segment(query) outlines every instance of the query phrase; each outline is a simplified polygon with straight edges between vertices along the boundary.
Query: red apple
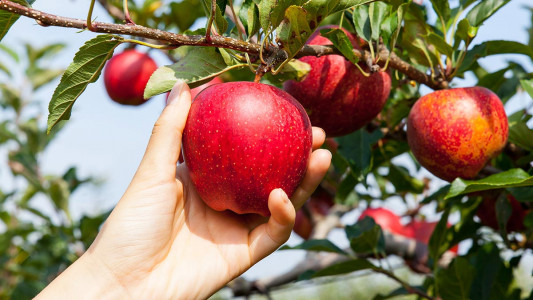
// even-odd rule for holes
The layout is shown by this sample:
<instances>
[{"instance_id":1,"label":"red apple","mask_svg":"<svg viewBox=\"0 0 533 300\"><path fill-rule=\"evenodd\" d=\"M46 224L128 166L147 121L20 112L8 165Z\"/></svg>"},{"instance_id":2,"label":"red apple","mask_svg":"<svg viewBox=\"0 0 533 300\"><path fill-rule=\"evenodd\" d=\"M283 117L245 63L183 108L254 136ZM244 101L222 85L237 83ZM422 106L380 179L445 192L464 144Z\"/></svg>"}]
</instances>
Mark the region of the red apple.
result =
<instances>
[{"instance_id":1,"label":"red apple","mask_svg":"<svg viewBox=\"0 0 533 300\"><path fill-rule=\"evenodd\" d=\"M326 190L320 186L319 186L304 205L305 205L309 213L315 216L326 216L329 212L330 208L334 205L334 201L331 194ZM293 231L301 237L306 240L309 238L314 226L309 216L305 213L303 209L301 209L296 212L296 217L294 226Z\"/></svg>"},{"instance_id":2,"label":"red apple","mask_svg":"<svg viewBox=\"0 0 533 300\"><path fill-rule=\"evenodd\" d=\"M481 194L484 196L482 202L479 207L476 214L480 219L482 224L497 230L499 229L495 205L500 193L486 192ZM521 231L525 229L524 223L524 219L528 212L528 210L523 207L520 202L515 199L511 194L507 194L507 198L512 209L512 213L507 222L506 226L507 232L514 232Z\"/></svg>"},{"instance_id":3,"label":"red apple","mask_svg":"<svg viewBox=\"0 0 533 300\"><path fill-rule=\"evenodd\" d=\"M110 98L116 102L125 105L132 105L136 106L146 102L143 96L146 85L152 74L157 68L155 61L147 54L138 51L134 49L130 49L114 56L107 62L104 72L104 81L107 92Z\"/></svg>"},{"instance_id":4,"label":"red apple","mask_svg":"<svg viewBox=\"0 0 533 300\"><path fill-rule=\"evenodd\" d=\"M484 87L473 87L469 88L459 88L437 91L421 97L412 108L408 118L407 127L407 134L409 146L419 163L436 176L447 181L451 181L458 177L469 179L474 178L490 159L498 154L506 144L508 133L508 123L502 102L494 93Z\"/></svg>"},{"instance_id":5,"label":"red apple","mask_svg":"<svg viewBox=\"0 0 533 300\"><path fill-rule=\"evenodd\" d=\"M389 210L384 208L368 208L360 215L359 220L361 220L365 217L370 217L374 219L374 220L382 229L394 234L404 235L404 228L400 221L400 217Z\"/></svg>"},{"instance_id":6,"label":"red apple","mask_svg":"<svg viewBox=\"0 0 533 300\"><path fill-rule=\"evenodd\" d=\"M300 82L290 80L284 83L284 89L298 100L305 108L313 125L324 129L328 137L345 135L359 129L376 117L381 111L389 95L391 84L390 75L386 72L376 72L368 77L364 76L354 64L339 55L329 55L320 57L309 56L299 59L311 65L311 70L304 80ZM308 45L331 45L331 41L320 35L319 30L309 38ZM360 48L357 44L356 39L352 34L348 33L355 48ZM368 72L368 67L361 63L360 67Z\"/></svg>"},{"instance_id":7,"label":"red apple","mask_svg":"<svg viewBox=\"0 0 533 300\"><path fill-rule=\"evenodd\" d=\"M228 209L240 214L255 213L265 216L269 216L268 203L268 196L273 189L282 188L286 193L290 197L300 183L305 173L311 151L311 124L302 106L287 93L273 86L249 82L229 82L210 86L195 98L190 110L183 136L183 155L190 172L191 179L204 202L214 210L221 211Z\"/></svg>"}]
</instances>

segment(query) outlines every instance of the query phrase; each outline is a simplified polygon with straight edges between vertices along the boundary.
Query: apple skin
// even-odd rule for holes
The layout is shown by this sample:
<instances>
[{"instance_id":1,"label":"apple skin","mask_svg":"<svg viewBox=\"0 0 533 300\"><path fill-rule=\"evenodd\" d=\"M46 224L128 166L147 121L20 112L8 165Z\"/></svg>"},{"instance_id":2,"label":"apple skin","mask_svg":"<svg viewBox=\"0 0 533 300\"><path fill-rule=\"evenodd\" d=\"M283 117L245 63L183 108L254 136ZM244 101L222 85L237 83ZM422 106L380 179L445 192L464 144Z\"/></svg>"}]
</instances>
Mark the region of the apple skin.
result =
<instances>
[{"instance_id":1,"label":"apple skin","mask_svg":"<svg viewBox=\"0 0 533 300\"><path fill-rule=\"evenodd\" d=\"M408 118L407 127L407 136L409 145L418 162L434 175L444 180L451 181L458 177L466 179L474 178L490 159L499 154L505 145L508 137L508 120L502 102L493 92L483 87L472 87L468 88L459 88L437 91L421 97L412 108Z\"/></svg>"},{"instance_id":2,"label":"apple skin","mask_svg":"<svg viewBox=\"0 0 533 300\"><path fill-rule=\"evenodd\" d=\"M210 86L197 96L192 104L183 135L183 155L193 183L198 193L205 203L214 210L221 211L228 209L239 214L254 213L266 216L270 215L268 207L268 196L273 189L282 188L290 198L303 178L311 152L312 141L311 124L302 106L291 96L278 88L264 84L248 82L229 82Z\"/></svg>"},{"instance_id":3,"label":"apple skin","mask_svg":"<svg viewBox=\"0 0 533 300\"><path fill-rule=\"evenodd\" d=\"M389 210L384 208L368 208L361 214L358 220L361 220L367 216L373 218L374 220L382 229L394 234L405 235L404 230L404 226L401 224L400 217Z\"/></svg>"},{"instance_id":4,"label":"apple skin","mask_svg":"<svg viewBox=\"0 0 533 300\"><path fill-rule=\"evenodd\" d=\"M334 201L332 195L325 189L319 186L307 201L304 205L308 208L309 213L313 215L326 216L329 212L330 208L334 205ZM310 218L302 209L301 209L296 212L295 225L294 223L293 231L305 240L309 239L311 233L314 227Z\"/></svg>"},{"instance_id":5,"label":"apple skin","mask_svg":"<svg viewBox=\"0 0 533 300\"><path fill-rule=\"evenodd\" d=\"M368 77L364 76L354 64L339 55L328 55L320 57L308 56L299 59L311 66L310 73L300 82L291 80L284 82L284 89L298 100L306 109L312 124L324 129L328 137L342 136L357 130L367 124L380 113L389 95L391 87L391 79L389 73L381 71L374 73ZM332 45L331 41L319 34L320 30L326 28L335 28L335 26L320 27L310 38L308 42L309 45ZM346 32L355 48L360 48L352 34ZM360 63L361 68L368 72L368 67Z\"/></svg>"},{"instance_id":6,"label":"apple skin","mask_svg":"<svg viewBox=\"0 0 533 300\"><path fill-rule=\"evenodd\" d=\"M483 193L483 198L482 202L478 208L476 214L480 219L482 224L489 227L493 228L495 230L499 230L498 219L497 221L496 210L495 205L498 198L498 194L491 193ZM515 197L508 193L507 198L512 209L512 213L507 222L506 226L507 232L517 232L525 230L524 219L528 212Z\"/></svg>"},{"instance_id":7,"label":"apple skin","mask_svg":"<svg viewBox=\"0 0 533 300\"><path fill-rule=\"evenodd\" d=\"M157 64L148 54L140 52L134 49L129 49L112 57L107 63L104 72L104 83L108 94L111 99L119 104L137 106L146 102L143 96L146 85L152 74L157 68Z\"/></svg>"}]
</instances>

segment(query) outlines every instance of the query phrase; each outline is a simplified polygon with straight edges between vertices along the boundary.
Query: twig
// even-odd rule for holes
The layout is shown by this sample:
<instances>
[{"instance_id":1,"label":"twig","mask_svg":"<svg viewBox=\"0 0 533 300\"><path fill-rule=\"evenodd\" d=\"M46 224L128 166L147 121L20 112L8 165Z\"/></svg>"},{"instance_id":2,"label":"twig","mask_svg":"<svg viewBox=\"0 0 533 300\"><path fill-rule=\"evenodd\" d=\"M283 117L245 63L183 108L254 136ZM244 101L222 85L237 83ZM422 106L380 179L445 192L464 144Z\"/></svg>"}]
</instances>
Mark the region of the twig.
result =
<instances>
[{"instance_id":1,"label":"twig","mask_svg":"<svg viewBox=\"0 0 533 300\"><path fill-rule=\"evenodd\" d=\"M94 32L111 34L130 35L155 40L178 47L183 45L198 46L206 46L224 48L230 49L246 53L257 55L261 52L261 46L256 43L252 43L218 35L212 35L209 41L205 36L195 35L190 36L172 33L160 30L137 25L128 25L114 24L99 22L93 22ZM37 20L42 26L52 26L83 29L87 29L87 22L84 20L59 16L43 12L32 8L26 7L8 0L0 0L0 9L3 10ZM436 82L432 80L431 76L425 74L401 59L392 52L390 55L390 66L409 77L433 89L443 89L448 87L447 81L441 80ZM296 57L309 56L320 56L330 54L342 54L332 46L304 45ZM378 54L380 64L384 64L389 53L386 47L381 47ZM263 48L263 54L268 56L272 55L281 50L273 45ZM360 58L371 54L367 51L361 51L354 48L353 53Z\"/></svg>"},{"instance_id":2,"label":"twig","mask_svg":"<svg viewBox=\"0 0 533 300\"><path fill-rule=\"evenodd\" d=\"M107 0L98 0L98 1L103 8L114 18L118 20L123 20L126 18L122 10L110 4L109 4Z\"/></svg>"}]
</instances>

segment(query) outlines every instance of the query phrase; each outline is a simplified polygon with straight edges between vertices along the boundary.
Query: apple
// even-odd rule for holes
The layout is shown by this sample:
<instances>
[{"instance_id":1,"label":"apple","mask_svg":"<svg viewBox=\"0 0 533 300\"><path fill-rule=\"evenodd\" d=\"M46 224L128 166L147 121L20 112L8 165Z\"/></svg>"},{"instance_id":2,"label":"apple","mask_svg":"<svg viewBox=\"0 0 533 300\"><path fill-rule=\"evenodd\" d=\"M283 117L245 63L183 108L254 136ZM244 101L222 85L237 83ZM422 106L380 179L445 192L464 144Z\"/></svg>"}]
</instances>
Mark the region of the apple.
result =
<instances>
[{"instance_id":1,"label":"apple","mask_svg":"<svg viewBox=\"0 0 533 300\"><path fill-rule=\"evenodd\" d=\"M148 54L140 52L134 49L129 49L112 57L107 63L104 72L104 83L108 94L111 99L116 102L125 105L130 105L137 106L146 102L143 96L146 85L152 74L157 68L157 64Z\"/></svg>"},{"instance_id":2,"label":"apple","mask_svg":"<svg viewBox=\"0 0 533 300\"><path fill-rule=\"evenodd\" d=\"M427 245L432 235L434 230L438 223L439 222L433 222L421 221L413 220L413 221L405 225L404 232L404 236L415 239L416 240ZM458 253L458 245L456 245L449 250L454 253ZM447 226L449 227L452 225L448 223Z\"/></svg>"},{"instance_id":3,"label":"apple","mask_svg":"<svg viewBox=\"0 0 533 300\"><path fill-rule=\"evenodd\" d=\"M290 80L284 83L284 89L298 100L305 108L313 125L324 129L328 137L342 136L357 130L367 124L380 113L389 95L391 87L391 79L389 73L380 71L372 74L368 77L364 76L354 64L339 55L328 55L320 57L308 56L299 59L310 65L311 70L302 82ZM331 41L320 35L320 29L329 28L337 28L336 26L320 27L310 38L307 44L314 45L331 45ZM346 32L355 47L360 49L355 36ZM368 73L368 68L363 62L358 65Z\"/></svg>"},{"instance_id":4,"label":"apple","mask_svg":"<svg viewBox=\"0 0 533 300\"><path fill-rule=\"evenodd\" d=\"M303 209L298 210L296 213L296 217L294 226L293 231L305 240L309 239L311 233L314 227L314 225L311 220L313 216L326 216L329 212L330 208L334 205L334 201L331 194L325 189L319 186L304 205L305 205L308 211L312 216L309 217Z\"/></svg>"},{"instance_id":5,"label":"apple","mask_svg":"<svg viewBox=\"0 0 533 300\"><path fill-rule=\"evenodd\" d=\"M382 229L394 234L405 235L404 231L404 227L401 223L400 217L389 210L384 208L368 208L361 214L358 220L362 220L366 217L370 217L374 219L374 220Z\"/></svg>"},{"instance_id":6,"label":"apple","mask_svg":"<svg viewBox=\"0 0 533 300\"><path fill-rule=\"evenodd\" d=\"M444 180L451 181L458 177L469 179L475 177L488 161L499 153L505 145L508 137L508 120L502 102L492 91L483 87L471 87L436 91L420 98L412 108L408 117L407 128L407 136L409 145L418 162L434 175Z\"/></svg>"},{"instance_id":7,"label":"apple","mask_svg":"<svg viewBox=\"0 0 533 300\"><path fill-rule=\"evenodd\" d=\"M481 194L484 196L482 202L478 208L476 214L480 219L482 224L497 230L499 229L495 205L500 193L486 192ZM528 212L528 210L523 207L520 202L515 199L511 194L507 194L507 199L512 209L511 215L508 220L506 226L507 232L516 232L521 231L525 229L524 223L524 219Z\"/></svg>"},{"instance_id":8,"label":"apple","mask_svg":"<svg viewBox=\"0 0 533 300\"><path fill-rule=\"evenodd\" d=\"M197 96L192 104L183 134L183 155L193 183L199 195L209 207L217 211L230 210L239 214L254 213L266 216L270 214L268 207L268 196L273 189L282 188L290 198L303 178L311 152L312 138L310 121L302 106L291 96L278 88L264 84L248 82L229 82L210 86Z\"/></svg>"}]
</instances>

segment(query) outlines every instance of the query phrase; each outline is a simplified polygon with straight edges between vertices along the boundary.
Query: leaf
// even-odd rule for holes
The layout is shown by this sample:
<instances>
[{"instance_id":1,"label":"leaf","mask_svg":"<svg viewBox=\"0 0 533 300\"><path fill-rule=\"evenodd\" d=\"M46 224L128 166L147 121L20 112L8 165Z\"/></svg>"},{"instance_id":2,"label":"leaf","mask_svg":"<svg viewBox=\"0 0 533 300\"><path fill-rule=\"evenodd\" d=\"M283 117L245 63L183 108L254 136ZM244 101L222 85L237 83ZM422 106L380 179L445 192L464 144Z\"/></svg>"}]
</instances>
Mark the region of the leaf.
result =
<instances>
[{"instance_id":1,"label":"leaf","mask_svg":"<svg viewBox=\"0 0 533 300\"><path fill-rule=\"evenodd\" d=\"M339 29L325 29L321 31L321 35L329 39L333 44L343 55L346 58L353 63L356 64L358 63L359 59L353 52L354 47L346 34L343 30Z\"/></svg>"},{"instance_id":2,"label":"leaf","mask_svg":"<svg viewBox=\"0 0 533 300\"><path fill-rule=\"evenodd\" d=\"M397 193L412 192L418 194L422 193L424 189L425 185L423 182L418 179L413 177L409 174L408 170L403 167L398 166L391 164L389 168L389 174L387 178L394 186Z\"/></svg>"},{"instance_id":3,"label":"leaf","mask_svg":"<svg viewBox=\"0 0 533 300\"><path fill-rule=\"evenodd\" d=\"M451 12L449 4L449 1L435 0L431 0L432 5L433 9L442 21L445 25L450 18Z\"/></svg>"},{"instance_id":4,"label":"leaf","mask_svg":"<svg viewBox=\"0 0 533 300\"><path fill-rule=\"evenodd\" d=\"M464 41L468 41L471 40L477 35L478 27L474 27L470 25L469 21L465 18L460 21L457 26L456 37ZM457 49L459 45L457 42L454 48Z\"/></svg>"},{"instance_id":5,"label":"leaf","mask_svg":"<svg viewBox=\"0 0 533 300\"><path fill-rule=\"evenodd\" d=\"M433 258L436 263L440 257L449 247L449 240L447 236L447 224L448 218L450 211L448 208L443 214L440 219L433 231L428 243L429 255Z\"/></svg>"},{"instance_id":6,"label":"leaf","mask_svg":"<svg viewBox=\"0 0 533 300\"><path fill-rule=\"evenodd\" d=\"M183 46L178 49L178 54L180 57L177 63L167 66L162 66L155 71L148 82L144 92L144 97L149 98L168 91L172 88L178 79L183 80L193 88L202 84L230 69L248 66L245 64L236 64L228 67L222 56L215 48L211 47Z\"/></svg>"},{"instance_id":7,"label":"leaf","mask_svg":"<svg viewBox=\"0 0 533 300\"><path fill-rule=\"evenodd\" d=\"M112 56L114 49L122 42L111 35L100 35L85 43L76 54L72 62L63 75L59 84L55 90L49 105L49 112L47 133L50 133L51 129L60 121L69 119L72 107L75 101L83 92L89 84L97 80L106 62Z\"/></svg>"},{"instance_id":8,"label":"leaf","mask_svg":"<svg viewBox=\"0 0 533 300\"><path fill-rule=\"evenodd\" d=\"M475 46L475 47L468 51L462 64L460 70L464 72L470 68L474 63L478 59L492 55L503 54L521 54L529 56L533 61L533 49L528 46L518 42L513 41L497 40L493 40L491 41L487 41Z\"/></svg>"},{"instance_id":9,"label":"leaf","mask_svg":"<svg viewBox=\"0 0 533 300\"><path fill-rule=\"evenodd\" d=\"M57 208L62 210L67 213L69 212L68 201L70 196L70 192L69 187L67 182L61 178L57 177L59 178L54 178L49 181L50 185L47 192L50 197Z\"/></svg>"},{"instance_id":10,"label":"leaf","mask_svg":"<svg viewBox=\"0 0 533 300\"><path fill-rule=\"evenodd\" d=\"M285 17L286 11L291 5L296 6L302 5L306 1L302 0L263 0L258 4L259 16L259 20L265 34L269 31L270 27L274 28L278 27Z\"/></svg>"},{"instance_id":11,"label":"leaf","mask_svg":"<svg viewBox=\"0 0 533 300\"><path fill-rule=\"evenodd\" d=\"M299 245L291 247L286 245L280 248L280 250L305 250L309 251L328 252L338 253L339 254L346 255L348 254L330 241L326 239L319 239L317 240L309 240L304 242Z\"/></svg>"},{"instance_id":12,"label":"leaf","mask_svg":"<svg viewBox=\"0 0 533 300\"><path fill-rule=\"evenodd\" d=\"M16 63L20 62L19 56L18 55L15 50L14 50L3 44L0 44L0 50L1 50L10 56Z\"/></svg>"},{"instance_id":13,"label":"leaf","mask_svg":"<svg viewBox=\"0 0 533 300\"><path fill-rule=\"evenodd\" d=\"M427 42L432 45L434 45L437 50L448 57L452 57L453 53L453 49L451 45L450 45L445 41L443 37L432 32L428 35L426 37Z\"/></svg>"},{"instance_id":14,"label":"leaf","mask_svg":"<svg viewBox=\"0 0 533 300\"><path fill-rule=\"evenodd\" d=\"M466 17L469 21L472 26L477 27L481 25L487 19L500 9L511 0L484 0L481 1L469 11Z\"/></svg>"},{"instance_id":15,"label":"leaf","mask_svg":"<svg viewBox=\"0 0 533 300\"><path fill-rule=\"evenodd\" d=\"M461 257L457 257L450 265L448 269L440 269L437 271L435 280L442 299L453 300L469 300L471 287L476 271L466 258Z\"/></svg>"},{"instance_id":16,"label":"leaf","mask_svg":"<svg viewBox=\"0 0 533 300\"><path fill-rule=\"evenodd\" d=\"M520 83L523 89L527 92L529 96L533 99L533 79L529 79L531 80L521 80ZM532 151L533 151L533 150L529 150Z\"/></svg>"},{"instance_id":17,"label":"leaf","mask_svg":"<svg viewBox=\"0 0 533 300\"><path fill-rule=\"evenodd\" d=\"M204 5L204 9L206 10L206 14L208 18L208 20L211 16L211 1L216 1L215 14L214 19L213 17L213 22L218 31L219 35L225 33L228 27L228 22L225 18L224 16L225 10L225 3L228 1L222 0L203 0L202 2Z\"/></svg>"},{"instance_id":18,"label":"leaf","mask_svg":"<svg viewBox=\"0 0 533 300\"><path fill-rule=\"evenodd\" d=\"M271 82L277 82L281 84L288 80L293 80L300 81L304 79L307 75L311 69L309 64L299 60L293 59L284 65L278 74L274 75L270 73L265 74L265 78L266 78Z\"/></svg>"},{"instance_id":19,"label":"leaf","mask_svg":"<svg viewBox=\"0 0 533 300\"><path fill-rule=\"evenodd\" d=\"M371 35L372 40L377 41L380 36L381 25L385 18L388 7L388 5L383 2L371 2L368 9L370 21Z\"/></svg>"},{"instance_id":20,"label":"leaf","mask_svg":"<svg viewBox=\"0 0 533 300\"><path fill-rule=\"evenodd\" d=\"M354 224L345 227L345 232L348 239L350 241L350 245L354 252L358 254L372 254L378 252L380 253L383 252L385 244L384 237L381 228L371 217L366 217Z\"/></svg>"},{"instance_id":21,"label":"leaf","mask_svg":"<svg viewBox=\"0 0 533 300\"><path fill-rule=\"evenodd\" d=\"M308 14L304 8L292 5L285 12L285 18L277 30L278 38L283 49L288 53L288 57L290 58L294 57L305 44L311 34L314 30L310 26L307 20Z\"/></svg>"},{"instance_id":22,"label":"leaf","mask_svg":"<svg viewBox=\"0 0 533 300\"><path fill-rule=\"evenodd\" d=\"M182 32L190 28L198 18L204 16L204 11L202 7L201 0L185 0L177 3L175 2L170 3L170 16L171 22L176 24L181 32Z\"/></svg>"},{"instance_id":23,"label":"leaf","mask_svg":"<svg viewBox=\"0 0 533 300\"><path fill-rule=\"evenodd\" d=\"M368 42L371 40L371 34L372 34L369 15L369 11L368 6L360 6L354 9L353 15L353 19L352 19L357 36L363 39Z\"/></svg>"},{"instance_id":24,"label":"leaf","mask_svg":"<svg viewBox=\"0 0 533 300\"><path fill-rule=\"evenodd\" d=\"M517 120L513 120L516 118L509 117L509 141L515 144L528 151L533 152L533 130L527 126L527 120L522 120L521 116L523 115L523 111L518 111L517 113L513 114L518 116Z\"/></svg>"},{"instance_id":25,"label":"leaf","mask_svg":"<svg viewBox=\"0 0 533 300\"><path fill-rule=\"evenodd\" d=\"M334 275L344 274L362 270L369 269L374 269L378 268L371 263L371 262L366 259L362 258L355 259L333 265L323 269L313 274L312 278L318 277Z\"/></svg>"},{"instance_id":26,"label":"leaf","mask_svg":"<svg viewBox=\"0 0 533 300\"><path fill-rule=\"evenodd\" d=\"M381 131L377 130L372 133L370 133L364 129L361 129L351 134L336 138L336 139L339 144L339 153L347 159L352 168L352 172L357 180L363 180L366 175L372 168L372 152L371 145L377 142L382 136Z\"/></svg>"},{"instance_id":27,"label":"leaf","mask_svg":"<svg viewBox=\"0 0 533 300\"><path fill-rule=\"evenodd\" d=\"M459 178L455 179L452 183L449 191L445 198L445 199L449 199L453 197L479 191L503 188L520 187L533 185L533 177L523 170L518 168L492 175L476 181L474 180L466 180Z\"/></svg>"},{"instance_id":28,"label":"leaf","mask_svg":"<svg viewBox=\"0 0 533 300\"><path fill-rule=\"evenodd\" d=\"M248 37L252 36L259 31L260 27L259 16L259 10L256 4L251 0L245 0L242 4L239 11L239 17L242 23L246 30Z\"/></svg>"},{"instance_id":29,"label":"leaf","mask_svg":"<svg viewBox=\"0 0 533 300\"><path fill-rule=\"evenodd\" d=\"M33 90L37 90L42 87L54 80L63 74L65 70L61 69L43 69L45 70L40 70L36 73L29 76L29 78L33 86Z\"/></svg>"},{"instance_id":30,"label":"leaf","mask_svg":"<svg viewBox=\"0 0 533 300\"><path fill-rule=\"evenodd\" d=\"M14 23L19 19L20 15L13 13L11 13L5 10L0 10L0 41L2 40L9 30ZM10 0L13 2L28 7L30 6L27 1L23 0ZM33 0L29 2L33 3Z\"/></svg>"},{"instance_id":31,"label":"leaf","mask_svg":"<svg viewBox=\"0 0 533 300\"><path fill-rule=\"evenodd\" d=\"M332 12L333 13L339 11L344 10L351 7L358 6L365 6L363 5L376 1L374 0L340 0L336 7L335 8Z\"/></svg>"}]
</instances>

